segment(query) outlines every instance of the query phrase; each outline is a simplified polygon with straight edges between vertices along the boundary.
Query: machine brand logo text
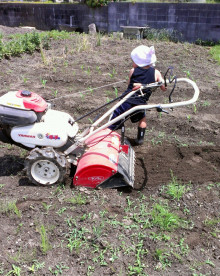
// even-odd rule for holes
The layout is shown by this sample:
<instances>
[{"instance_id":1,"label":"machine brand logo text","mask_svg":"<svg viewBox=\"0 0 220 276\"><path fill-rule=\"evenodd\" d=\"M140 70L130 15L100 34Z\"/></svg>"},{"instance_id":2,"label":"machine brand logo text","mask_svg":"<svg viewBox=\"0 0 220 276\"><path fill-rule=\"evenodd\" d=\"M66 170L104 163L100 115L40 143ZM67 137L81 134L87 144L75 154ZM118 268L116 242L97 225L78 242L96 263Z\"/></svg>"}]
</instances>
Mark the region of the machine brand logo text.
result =
<instances>
[{"instance_id":1,"label":"machine brand logo text","mask_svg":"<svg viewBox=\"0 0 220 276\"><path fill-rule=\"evenodd\" d=\"M91 177L88 177L88 180L93 182L102 181L104 180L104 177L102 176L95 176Z\"/></svg>"},{"instance_id":2,"label":"machine brand logo text","mask_svg":"<svg viewBox=\"0 0 220 276\"><path fill-rule=\"evenodd\" d=\"M31 138L35 138L35 136L33 135L19 134L17 135L21 137Z\"/></svg>"},{"instance_id":3,"label":"machine brand logo text","mask_svg":"<svg viewBox=\"0 0 220 276\"><path fill-rule=\"evenodd\" d=\"M18 104L10 103L8 101L7 105L15 107L20 107L22 106Z\"/></svg>"},{"instance_id":4,"label":"machine brand logo text","mask_svg":"<svg viewBox=\"0 0 220 276\"><path fill-rule=\"evenodd\" d=\"M57 135L52 135L48 133L46 134L46 138L47 138L51 140L60 140L60 137Z\"/></svg>"}]
</instances>

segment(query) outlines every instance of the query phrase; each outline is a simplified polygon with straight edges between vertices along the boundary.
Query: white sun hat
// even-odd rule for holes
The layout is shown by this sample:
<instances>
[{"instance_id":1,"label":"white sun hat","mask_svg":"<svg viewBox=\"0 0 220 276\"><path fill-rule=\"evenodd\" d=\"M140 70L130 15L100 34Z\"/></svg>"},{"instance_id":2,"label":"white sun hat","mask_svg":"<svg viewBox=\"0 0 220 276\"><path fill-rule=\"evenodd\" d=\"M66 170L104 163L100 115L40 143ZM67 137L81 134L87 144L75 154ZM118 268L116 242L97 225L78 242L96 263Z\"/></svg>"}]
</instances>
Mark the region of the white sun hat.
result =
<instances>
[{"instance_id":1,"label":"white sun hat","mask_svg":"<svg viewBox=\"0 0 220 276\"><path fill-rule=\"evenodd\" d=\"M139 66L139 67L143 67L149 65L153 65L154 67L156 60L156 58L154 46L148 47L144 45L141 45L137 47L131 52L131 58L135 64Z\"/></svg>"}]
</instances>

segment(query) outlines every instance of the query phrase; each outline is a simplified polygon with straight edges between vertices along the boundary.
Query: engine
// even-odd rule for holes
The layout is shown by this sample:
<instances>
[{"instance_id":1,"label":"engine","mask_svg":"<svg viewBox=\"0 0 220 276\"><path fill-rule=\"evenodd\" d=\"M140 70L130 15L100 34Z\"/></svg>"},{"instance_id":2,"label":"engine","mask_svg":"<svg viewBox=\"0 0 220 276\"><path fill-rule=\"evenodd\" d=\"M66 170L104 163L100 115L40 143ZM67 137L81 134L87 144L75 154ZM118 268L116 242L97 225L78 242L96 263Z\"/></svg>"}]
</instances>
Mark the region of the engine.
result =
<instances>
[{"instance_id":1,"label":"engine","mask_svg":"<svg viewBox=\"0 0 220 276\"><path fill-rule=\"evenodd\" d=\"M52 110L50 106L42 97L35 93L28 91L11 91L0 97L0 126L4 134L13 140L13 142L17 143L29 148L35 148L36 146L60 148L66 145L69 138L74 138L78 131L78 126L70 115L61 111Z\"/></svg>"}]
</instances>

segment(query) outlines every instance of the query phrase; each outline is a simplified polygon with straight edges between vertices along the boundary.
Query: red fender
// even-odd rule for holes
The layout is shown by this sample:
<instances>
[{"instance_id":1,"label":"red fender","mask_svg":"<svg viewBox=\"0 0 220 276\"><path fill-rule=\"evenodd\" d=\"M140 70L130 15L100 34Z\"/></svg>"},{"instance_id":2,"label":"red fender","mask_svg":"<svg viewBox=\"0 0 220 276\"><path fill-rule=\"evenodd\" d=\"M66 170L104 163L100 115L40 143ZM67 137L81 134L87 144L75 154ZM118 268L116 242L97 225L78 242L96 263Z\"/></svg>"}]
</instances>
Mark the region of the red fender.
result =
<instances>
[{"instance_id":1,"label":"red fender","mask_svg":"<svg viewBox=\"0 0 220 276\"><path fill-rule=\"evenodd\" d=\"M90 147L83 155L79 161L75 175L73 181L73 185L80 186L78 185L94 188L101 183L113 175L117 173L119 155L120 145L120 136L119 134L108 129L104 129L90 137L85 143Z\"/></svg>"}]
</instances>

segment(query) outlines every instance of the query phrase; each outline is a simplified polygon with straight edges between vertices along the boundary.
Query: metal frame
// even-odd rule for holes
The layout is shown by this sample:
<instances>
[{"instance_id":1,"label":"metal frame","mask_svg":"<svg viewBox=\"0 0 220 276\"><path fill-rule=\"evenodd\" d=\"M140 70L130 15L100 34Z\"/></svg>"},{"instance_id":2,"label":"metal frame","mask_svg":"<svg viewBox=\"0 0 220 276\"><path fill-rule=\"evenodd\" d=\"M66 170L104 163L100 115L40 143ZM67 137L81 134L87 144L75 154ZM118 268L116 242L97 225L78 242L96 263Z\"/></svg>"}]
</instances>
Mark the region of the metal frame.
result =
<instances>
[{"instance_id":1,"label":"metal frame","mask_svg":"<svg viewBox=\"0 0 220 276\"><path fill-rule=\"evenodd\" d=\"M90 137L96 133L106 128L136 111L142 110L146 110L154 108L165 109L173 108L187 105L195 103L197 101L199 94L199 89L196 83L193 81L189 79L185 78L179 78L178 77L177 82L185 82L190 84L194 90L194 94L192 98L190 100L178 102L175 102L167 104L161 104L139 105L132 108L112 120L109 120L108 122L94 130L94 128L98 126L106 117L110 116L115 109L123 103L129 98L136 93L139 89L134 91L132 91L129 93L121 100L104 114L85 131L80 135L82 136L77 137L76 142L64 152L67 156L69 154L79 147L81 147L85 145L85 141ZM161 83L156 82L156 83L149 84L141 87L140 89L153 88L159 87L163 84Z\"/></svg>"}]
</instances>

